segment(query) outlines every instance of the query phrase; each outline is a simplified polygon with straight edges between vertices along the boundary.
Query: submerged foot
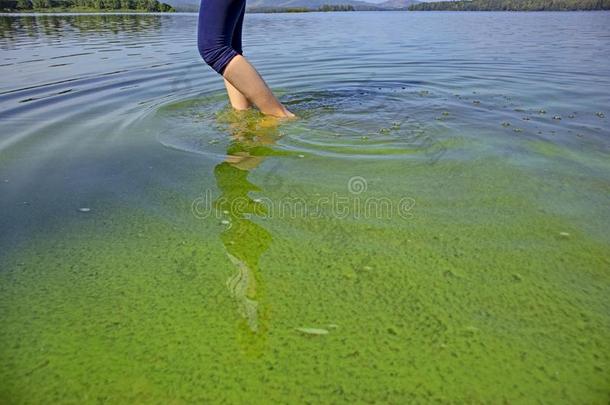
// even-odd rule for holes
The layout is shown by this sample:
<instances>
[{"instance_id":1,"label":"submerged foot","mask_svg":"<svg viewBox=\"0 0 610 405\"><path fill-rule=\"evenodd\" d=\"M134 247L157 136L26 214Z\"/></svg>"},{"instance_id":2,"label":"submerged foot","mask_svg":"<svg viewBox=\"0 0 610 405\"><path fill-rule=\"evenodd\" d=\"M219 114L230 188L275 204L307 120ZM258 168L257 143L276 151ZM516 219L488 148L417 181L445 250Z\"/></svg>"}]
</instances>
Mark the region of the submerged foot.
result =
<instances>
[{"instance_id":1,"label":"submerged foot","mask_svg":"<svg viewBox=\"0 0 610 405\"><path fill-rule=\"evenodd\" d=\"M293 119L297 118L297 116L284 107L282 112L276 116L279 118L288 119Z\"/></svg>"},{"instance_id":2,"label":"submerged foot","mask_svg":"<svg viewBox=\"0 0 610 405\"><path fill-rule=\"evenodd\" d=\"M278 102L276 105L269 108L258 108L264 115L271 116L281 119L291 119L296 118L296 115L288 110L285 106Z\"/></svg>"},{"instance_id":3,"label":"submerged foot","mask_svg":"<svg viewBox=\"0 0 610 405\"><path fill-rule=\"evenodd\" d=\"M282 110L270 112L263 112L264 115L280 119L294 119L298 118L296 115L285 108L282 109Z\"/></svg>"}]
</instances>

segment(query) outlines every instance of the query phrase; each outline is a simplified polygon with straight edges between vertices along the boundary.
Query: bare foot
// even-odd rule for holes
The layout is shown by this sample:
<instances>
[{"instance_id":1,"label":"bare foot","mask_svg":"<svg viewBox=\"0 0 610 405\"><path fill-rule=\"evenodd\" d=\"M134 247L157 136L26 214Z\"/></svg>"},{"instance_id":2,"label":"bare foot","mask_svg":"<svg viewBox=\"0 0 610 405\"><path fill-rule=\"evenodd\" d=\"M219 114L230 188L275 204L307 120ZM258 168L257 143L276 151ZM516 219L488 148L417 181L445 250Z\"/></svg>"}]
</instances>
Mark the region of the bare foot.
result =
<instances>
[{"instance_id":1,"label":"bare foot","mask_svg":"<svg viewBox=\"0 0 610 405\"><path fill-rule=\"evenodd\" d=\"M279 117L282 118L290 119L294 119L298 118L295 114L291 112L284 107L283 116Z\"/></svg>"}]
</instances>

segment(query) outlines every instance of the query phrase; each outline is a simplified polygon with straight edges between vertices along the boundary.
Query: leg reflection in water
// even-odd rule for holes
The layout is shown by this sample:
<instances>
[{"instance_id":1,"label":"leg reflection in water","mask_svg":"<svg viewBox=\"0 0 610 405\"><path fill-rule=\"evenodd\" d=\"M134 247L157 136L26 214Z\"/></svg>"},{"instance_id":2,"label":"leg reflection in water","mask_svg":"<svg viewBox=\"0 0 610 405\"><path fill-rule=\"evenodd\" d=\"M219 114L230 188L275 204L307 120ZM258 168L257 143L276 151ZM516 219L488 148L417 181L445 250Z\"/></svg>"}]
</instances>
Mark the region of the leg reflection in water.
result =
<instances>
[{"instance_id":1,"label":"leg reflection in water","mask_svg":"<svg viewBox=\"0 0 610 405\"><path fill-rule=\"evenodd\" d=\"M253 200L248 193L261 190L247 179L250 171L257 167L272 152L271 145L279 138L278 121L272 117L253 116L252 112L231 112L227 118L231 134L231 142L228 148L226 160L215 167L214 174L221 194L214 204L218 212L223 212L225 219L230 222L220 236L226 250L228 258L237 271L227 279L227 287L237 303L239 312L244 319L248 330L259 334L267 328L268 310L261 301L264 295L264 287L259 266L259 258L270 246L272 239L271 234L253 220L256 215L263 215L267 212L261 203Z\"/></svg>"}]
</instances>

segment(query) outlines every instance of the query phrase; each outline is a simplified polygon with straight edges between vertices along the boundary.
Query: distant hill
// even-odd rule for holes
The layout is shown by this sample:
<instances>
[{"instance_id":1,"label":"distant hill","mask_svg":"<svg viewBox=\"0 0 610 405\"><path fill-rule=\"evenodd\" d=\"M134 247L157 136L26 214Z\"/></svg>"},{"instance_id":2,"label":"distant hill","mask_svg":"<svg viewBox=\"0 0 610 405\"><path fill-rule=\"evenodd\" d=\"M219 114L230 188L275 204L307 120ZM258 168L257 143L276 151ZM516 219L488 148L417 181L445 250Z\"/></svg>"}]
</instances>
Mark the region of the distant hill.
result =
<instances>
[{"instance_id":1,"label":"distant hill","mask_svg":"<svg viewBox=\"0 0 610 405\"><path fill-rule=\"evenodd\" d=\"M420 2L416 0L388 0L386 1L381 3L375 4L379 7L386 9L407 9L412 5L417 4Z\"/></svg>"},{"instance_id":2,"label":"distant hill","mask_svg":"<svg viewBox=\"0 0 610 405\"><path fill-rule=\"evenodd\" d=\"M382 3L377 4L358 0L247 0L247 9L250 11L277 9L303 9L316 10L325 5L346 5L353 6L355 11L380 10L388 10L405 9L419 1L415 0L388 0ZM200 0L164 0L178 11L198 11Z\"/></svg>"},{"instance_id":3,"label":"distant hill","mask_svg":"<svg viewBox=\"0 0 610 405\"><path fill-rule=\"evenodd\" d=\"M610 9L610 0L469 0L467 1L452 1L430 2L416 4L409 7L410 11L566 11L589 10L606 10Z\"/></svg>"},{"instance_id":4,"label":"distant hill","mask_svg":"<svg viewBox=\"0 0 610 405\"><path fill-rule=\"evenodd\" d=\"M248 9L267 8L298 8L317 9L324 5L349 5L353 6L355 10L365 10L382 9L378 5L364 1L354 0L248 0L247 5Z\"/></svg>"}]
</instances>

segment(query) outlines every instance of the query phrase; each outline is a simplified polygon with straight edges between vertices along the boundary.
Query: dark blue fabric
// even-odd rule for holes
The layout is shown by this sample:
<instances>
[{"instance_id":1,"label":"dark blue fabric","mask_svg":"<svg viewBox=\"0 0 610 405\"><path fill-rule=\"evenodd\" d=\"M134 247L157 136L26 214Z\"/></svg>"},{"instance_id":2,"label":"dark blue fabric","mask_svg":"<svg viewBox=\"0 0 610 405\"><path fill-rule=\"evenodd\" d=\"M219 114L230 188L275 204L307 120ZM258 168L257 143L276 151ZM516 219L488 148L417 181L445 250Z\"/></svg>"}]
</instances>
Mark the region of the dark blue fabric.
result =
<instances>
[{"instance_id":1,"label":"dark blue fabric","mask_svg":"<svg viewBox=\"0 0 610 405\"><path fill-rule=\"evenodd\" d=\"M242 46L242 28L245 11L246 0L201 0L199 12L198 29L198 46L199 52L205 62L217 72L222 75L226 66L233 57L243 53Z\"/></svg>"}]
</instances>

